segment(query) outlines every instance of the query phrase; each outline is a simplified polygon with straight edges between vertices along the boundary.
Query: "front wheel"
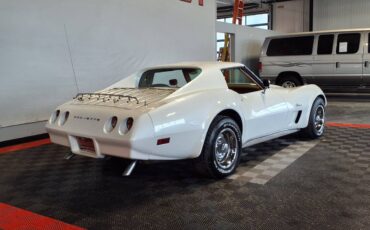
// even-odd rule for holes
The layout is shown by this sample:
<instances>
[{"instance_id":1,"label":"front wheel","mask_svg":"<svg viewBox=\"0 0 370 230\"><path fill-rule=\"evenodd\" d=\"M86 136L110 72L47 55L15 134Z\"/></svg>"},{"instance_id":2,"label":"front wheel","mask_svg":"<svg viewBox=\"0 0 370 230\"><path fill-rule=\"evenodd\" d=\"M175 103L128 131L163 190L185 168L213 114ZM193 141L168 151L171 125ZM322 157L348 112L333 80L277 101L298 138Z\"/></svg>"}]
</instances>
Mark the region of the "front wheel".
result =
<instances>
[{"instance_id":1,"label":"front wheel","mask_svg":"<svg viewBox=\"0 0 370 230\"><path fill-rule=\"evenodd\" d=\"M309 117L308 126L304 129L302 131L304 135L308 137L313 139L321 137L324 133L325 127L325 104L323 99L319 97L315 100L311 109L310 115Z\"/></svg>"},{"instance_id":2,"label":"front wheel","mask_svg":"<svg viewBox=\"0 0 370 230\"><path fill-rule=\"evenodd\" d=\"M217 116L212 123L208 131L201 155L195 160L195 166L198 171L204 175L209 176L215 178L223 178L232 174L233 174L239 163L241 151L241 132L239 127L234 120L228 117L222 116Z\"/></svg>"}]
</instances>

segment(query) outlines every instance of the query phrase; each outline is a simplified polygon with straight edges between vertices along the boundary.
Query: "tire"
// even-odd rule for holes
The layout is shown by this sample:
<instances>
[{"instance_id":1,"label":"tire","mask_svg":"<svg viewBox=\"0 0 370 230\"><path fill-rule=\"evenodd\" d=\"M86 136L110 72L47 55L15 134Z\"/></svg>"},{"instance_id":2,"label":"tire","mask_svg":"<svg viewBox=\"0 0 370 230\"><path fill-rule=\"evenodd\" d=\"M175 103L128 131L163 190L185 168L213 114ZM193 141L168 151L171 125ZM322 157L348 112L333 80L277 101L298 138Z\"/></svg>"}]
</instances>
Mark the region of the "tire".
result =
<instances>
[{"instance_id":1,"label":"tire","mask_svg":"<svg viewBox=\"0 0 370 230\"><path fill-rule=\"evenodd\" d=\"M293 87L301 86L302 84L301 82L297 77L293 76L285 76L281 77L277 83L277 84L285 88L295 88Z\"/></svg>"},{"instance_id":2,"label":"tire","mask_svg":"<svg viewBox=\"0 0 370 230\"><path fill-rule=\"evenodd\" d=\"M313 139L319 138L320 137L324 134L325 128L325 104L323 99L319 97L314 101L314 102L312 107L310 113L308 124L308 126L302 130L302 134L306 137Z\"/></svg>"},{"instance_id":3,"label":"tire","mask_svg":"<svg viewBox=\"0 0 370 230\"><path fill-rule=\"evenodd\" d=\"M196 170L204 176L221 179L234 173L240 161L241 149L241 132L239 127L233 119L225 116L216 116L216 117L211 124L207 134L203 148L200 156L194 160Z\"/></svg>"}]
</instances>

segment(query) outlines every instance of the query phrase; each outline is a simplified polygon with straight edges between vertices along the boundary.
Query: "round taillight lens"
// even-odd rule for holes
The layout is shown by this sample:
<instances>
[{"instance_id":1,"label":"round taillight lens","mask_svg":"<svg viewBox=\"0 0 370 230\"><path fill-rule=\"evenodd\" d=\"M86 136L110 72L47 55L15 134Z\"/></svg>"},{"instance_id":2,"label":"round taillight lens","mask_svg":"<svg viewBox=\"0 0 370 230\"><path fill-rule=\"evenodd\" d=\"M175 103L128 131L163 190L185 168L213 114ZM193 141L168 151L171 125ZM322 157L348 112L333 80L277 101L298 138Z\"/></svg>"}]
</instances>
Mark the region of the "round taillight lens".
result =
<instances>
[{"instance_id":1,"label":"round taillight lens","mask_svg":"<svg viewBox=\"0 0 370 230\"><path fill-rule=\"evenodd\" d=\"M111 122L111 126L113 130L116 126L117 124L117 122L118 120L116 116L112 117Z\"/></svg>"},{"instance_id":2,"label":"round taillight lens","mask_svg":"<svg viewBox=\"0 0 370 230\"><path fill-rule=\"evenodd\" d=\"M57 110L53 112L50 119L50 123L55 123L58 118L60 114L60 110Z\"/></svg>"},{"instance_id":3,"label":"round taillight lens","mask_svg":"<svg viewBox=\"0 0 370 230\"><path fill-rule=\"evenodd\" d=\"M64 125L67 121L69 117L70 114L69 111L66 112L61 115L61 117L59 121L59 125Z\"/></svg>"},{"instance_id":4,"label":"round taillight lens","mask_svg":"<svg viewBox=\"0 0 370 230\"><path fill-rule=\"evenodd\" d=\"M119 130L118 130L120 135L124 135L128 133L132 127L133 125L133 121L134 121L132 117L130 117L121 122L119 126Z\"/></svg>"},{"instance_id":5,"label":"round taillight lens","mask_svg":"<svg viewBox=\"0 0 370 230\"><path fill-rule=\"evenodd\" d=\"M112 132L117 125L118 121L118 118L115 116L114 116L109 119L107 121L104 126L104 130L107 134L108 133Z\"/></svg>"},{"instance_id":6,"label":"round taillight lens","mask_svg":"<svg viewBox=\"0 0 370 230\"><path fill-rule=\"evenodd\" d=\"M134 121L132 117L128 117L130 118L127 118L126 123L127 131L128 131L132 128L133 124Z\"/></svg>"}]
</instances>

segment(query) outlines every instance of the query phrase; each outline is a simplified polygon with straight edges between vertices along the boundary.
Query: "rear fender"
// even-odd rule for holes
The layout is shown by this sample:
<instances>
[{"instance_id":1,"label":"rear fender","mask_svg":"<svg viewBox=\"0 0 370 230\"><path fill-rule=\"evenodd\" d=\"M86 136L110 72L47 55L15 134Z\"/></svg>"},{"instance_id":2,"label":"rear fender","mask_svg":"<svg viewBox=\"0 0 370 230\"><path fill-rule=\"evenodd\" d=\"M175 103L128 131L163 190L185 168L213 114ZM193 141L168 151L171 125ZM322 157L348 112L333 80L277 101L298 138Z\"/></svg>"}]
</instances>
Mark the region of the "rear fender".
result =
<instances>
[{"instance_id":1,"label":"rear fender","mask_svg":"<svg viewBox=\"0 0 370 230\"><path fill-rule=\"evenodd\" d=\"M162 146L153 154L171 158L195 158L199 156L202 150L207 133L211 123L216 116L222 111L226 109L230 109L234 110L241 115L240 107L237 101L237 96L235 92L227 89L217 89L188 94L177 98L172 98L170 102L159 107L149 112L149 114L152 119L154 125L155 139L168 138L172 139L170 143Z\"/></svg>"}]
</instances>

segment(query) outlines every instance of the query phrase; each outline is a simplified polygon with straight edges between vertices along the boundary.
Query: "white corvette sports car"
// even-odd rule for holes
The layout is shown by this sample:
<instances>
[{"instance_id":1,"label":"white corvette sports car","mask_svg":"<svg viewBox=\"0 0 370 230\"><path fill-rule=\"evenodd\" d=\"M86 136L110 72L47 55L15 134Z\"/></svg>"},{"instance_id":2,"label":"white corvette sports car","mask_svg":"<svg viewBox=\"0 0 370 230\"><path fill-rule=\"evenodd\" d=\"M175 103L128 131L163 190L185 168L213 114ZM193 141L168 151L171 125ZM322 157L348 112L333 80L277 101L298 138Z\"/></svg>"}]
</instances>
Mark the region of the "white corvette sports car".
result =
<instances>
[{"instance_id":1,"label":"white corvette sports car","mask_svg":"<svg viewBox=\"0 0 370 230\"><path fill-rule=\"evenodd\" d=\"M320 137L324 132L326 97L320 88L315 85L307 85L295 88L282 88L261 80L242 64L215 62L183 63L144 69L103 90L93 93L80 93L72 100L58 107L51 116L46 126L52 142L58 144L70 147L73 154L101 158L106 155L130 159L133 159L125 174L129 175L138 160L172 160L193 158L197 169L213 177L220 178L232 174L238 165L242 148L285 135L300 131L312 138Z\"/></svg>"}]
</instances>

